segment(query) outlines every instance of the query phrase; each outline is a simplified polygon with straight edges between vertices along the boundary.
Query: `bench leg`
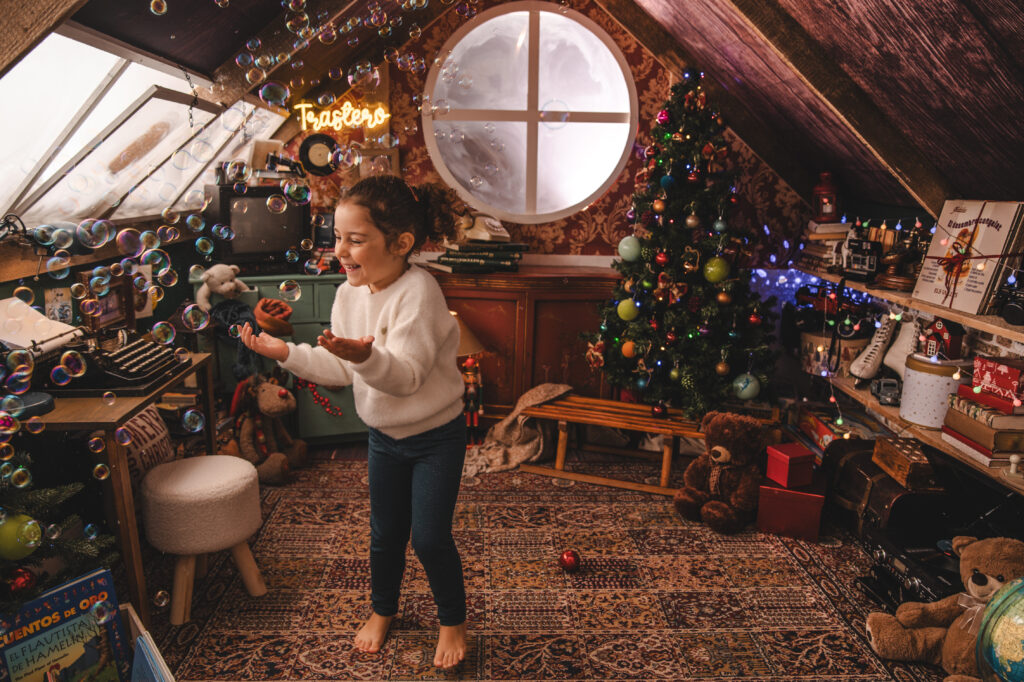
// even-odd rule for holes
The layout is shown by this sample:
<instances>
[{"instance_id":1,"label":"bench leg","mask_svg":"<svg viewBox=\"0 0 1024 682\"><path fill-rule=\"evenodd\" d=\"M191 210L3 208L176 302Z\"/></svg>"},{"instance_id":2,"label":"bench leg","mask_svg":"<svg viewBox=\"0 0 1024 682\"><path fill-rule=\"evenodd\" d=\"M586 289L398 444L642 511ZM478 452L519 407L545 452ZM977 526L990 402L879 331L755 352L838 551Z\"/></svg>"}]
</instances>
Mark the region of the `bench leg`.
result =
<instances>
[{"instance_id":1,"label":"bench leg","mask_svg":"<svg viewBox=\"0 0 1024 682\"><path fill-rule=\"evenodd\" d=\"M558 429L559 433L557 445L555 468L558 470L564 470L566 455L568 444L568 423L561 419L558 423Z\"/></svg>"},{"instance_id":2,"label":"bench leg","mask_svg":"<svg viewBox=\"0 0 1024 682\"><path fill-rule=\"evenodd\" d=\"M663 436L662 453L662 462L660 480L659 485L663 488L667 488L669 485L672 461L676 448L677 437L673 436Z\"/></svg>"}]
</instances>

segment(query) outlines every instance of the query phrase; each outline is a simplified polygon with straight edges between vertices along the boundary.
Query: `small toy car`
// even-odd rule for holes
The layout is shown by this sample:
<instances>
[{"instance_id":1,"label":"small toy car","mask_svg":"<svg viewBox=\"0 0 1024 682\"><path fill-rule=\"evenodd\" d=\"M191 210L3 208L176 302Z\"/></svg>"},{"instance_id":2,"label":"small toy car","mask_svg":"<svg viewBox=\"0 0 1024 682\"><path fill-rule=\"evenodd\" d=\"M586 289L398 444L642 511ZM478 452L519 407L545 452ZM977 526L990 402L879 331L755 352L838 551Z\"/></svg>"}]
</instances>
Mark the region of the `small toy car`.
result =
<instances>
[{"instance_id":1,"label":"small toy car","mask_svg":"<svg viewBox=\"0 0 1024 682\"><path fill-rule=\"evenodd\" d=\"M872 381L870 390L872 395L877 399L880 405L896 406L900 405L902 387L899 378L879 378Z\"/></svg>"}]
</instances>

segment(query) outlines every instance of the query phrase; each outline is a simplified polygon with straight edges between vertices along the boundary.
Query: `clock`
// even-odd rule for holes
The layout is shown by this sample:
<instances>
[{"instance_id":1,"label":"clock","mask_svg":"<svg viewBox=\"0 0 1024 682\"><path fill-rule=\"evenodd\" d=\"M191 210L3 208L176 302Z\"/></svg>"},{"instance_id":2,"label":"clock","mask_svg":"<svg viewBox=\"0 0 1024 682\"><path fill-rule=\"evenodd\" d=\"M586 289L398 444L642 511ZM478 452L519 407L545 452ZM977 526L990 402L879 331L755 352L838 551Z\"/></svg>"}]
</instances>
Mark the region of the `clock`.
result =
<instances>
[{"instance_id":1,"label":"clock","mask_svg":"<svg viewBox=\"0 0 1024 682\"><path fill-rule=\"evenodd\" d=\"M299 150L299 157L305 169L312 174L318 176L327 176L337 170L338 166L333 160L333 153L340 147L333 138L324 134L313 134L306 138L302 143Z\"/></svg>"}]
</instances>

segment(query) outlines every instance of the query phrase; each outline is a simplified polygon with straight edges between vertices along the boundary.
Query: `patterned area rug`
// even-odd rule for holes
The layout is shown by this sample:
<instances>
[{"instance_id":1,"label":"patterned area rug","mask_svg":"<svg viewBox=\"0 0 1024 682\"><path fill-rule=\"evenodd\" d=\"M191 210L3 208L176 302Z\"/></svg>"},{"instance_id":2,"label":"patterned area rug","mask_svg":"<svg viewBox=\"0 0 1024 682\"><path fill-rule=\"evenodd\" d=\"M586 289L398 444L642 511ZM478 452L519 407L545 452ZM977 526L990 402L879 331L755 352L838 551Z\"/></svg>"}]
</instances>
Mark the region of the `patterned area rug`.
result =
<instances>
[{"instance_id":1,"label":"patterned area rug","mask_svg":"<svg viewBox=\"0 0 1024 682\"><path fill-rule=\"evenodd\" d=\"M196 581L191 622L176 628L168 624L168 607L156 608L151 631L178 680L545 680L664 679L687 680L866 680L937 681L943 677L939 669L882 662L872 653L863 636L864 617L875 606L854 587L853 578L866 572L870 560L846 533L828 527L819 545L749 530L728 538L680 518L665 497L517 472L486 474L463 482L454 530L464 561L469 605L469 649L466 661L455 672L439 672L432 665L438 623L425 575L410 549L400 613L381 654L358 653L350 644L355 627L369 614L368 517L365 446L321 453L289 485L262 489L264 525L250 544L270 590L263 598L248 597L226 551L211 557L208 575ZM570 468L638 480L658 475L653 463L587 455L587 461L570 460ZM174 557L152 553L147 562L150 591L171 590ZM575 548L583 557L583 570L576 574L562 573L555 560L564 548Z\"/></svg>"}]
</instances>

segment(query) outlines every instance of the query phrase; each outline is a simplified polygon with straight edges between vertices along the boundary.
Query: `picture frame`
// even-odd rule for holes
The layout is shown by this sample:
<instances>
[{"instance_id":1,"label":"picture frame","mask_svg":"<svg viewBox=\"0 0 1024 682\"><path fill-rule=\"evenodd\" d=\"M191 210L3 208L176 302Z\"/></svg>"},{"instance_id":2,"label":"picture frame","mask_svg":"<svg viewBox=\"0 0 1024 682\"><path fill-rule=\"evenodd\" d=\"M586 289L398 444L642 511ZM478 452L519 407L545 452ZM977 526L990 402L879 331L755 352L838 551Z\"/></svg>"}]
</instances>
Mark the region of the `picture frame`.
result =
<instances>
[{"instance_id":1,"label":"picture frame","mask_svg":"<svg viewBox=\"0 0 1024 682\"><path fill-rule=\"evenodd\" d=\"M365 149L361 150L362 157L359 166L359 175L360 179L376 175L387 174L401 177L399 162L399 154L398 149Z\"/></svg>"},{"instance_id":2,"label":"picture frame","mask_svg":"<svg viewBox=\"0 0 1024 682\"><path fill-rule=\"evenodd\" d=\"M125 275L117 277L111 277L110 287L108 293L98 299L100 308L96 315L88 315L81 313L81 325L94 332L114 326L131 326L134 322L135 307L131 279ZM84 271L77 274L77 279L88 288L91 277L91 271Z\"/></svg>"}]
</instances>

